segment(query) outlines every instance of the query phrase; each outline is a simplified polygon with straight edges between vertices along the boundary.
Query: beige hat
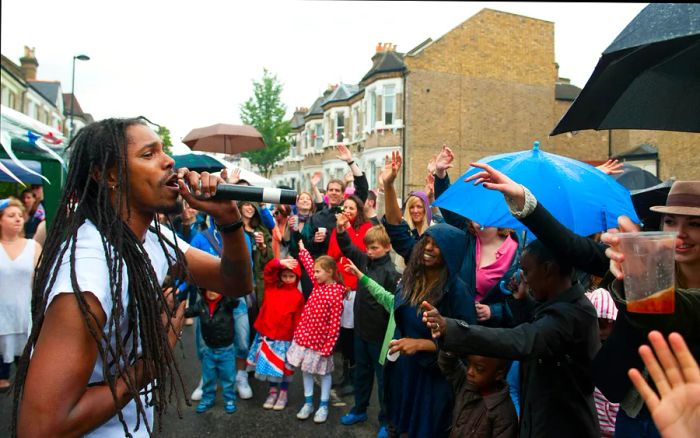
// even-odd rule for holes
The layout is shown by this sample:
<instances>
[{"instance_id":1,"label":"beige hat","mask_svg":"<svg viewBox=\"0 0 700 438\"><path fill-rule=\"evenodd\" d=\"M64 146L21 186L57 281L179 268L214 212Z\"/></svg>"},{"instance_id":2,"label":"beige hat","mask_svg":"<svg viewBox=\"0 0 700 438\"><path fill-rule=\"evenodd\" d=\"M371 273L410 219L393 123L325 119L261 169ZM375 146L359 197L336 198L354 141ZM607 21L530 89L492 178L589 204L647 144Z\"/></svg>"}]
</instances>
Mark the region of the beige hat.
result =
<instances>
[{"instance_id":1,"label":"beige hat","mask_svg":"<svg viewBox=\"0 0 700 438\"><path fill-rule=\"evenodd\" d=\"M669 192L665 206L654 206L650 208L651 211L670 214L693 216L700 216L700 181L676 181L672 186Z\"/></svg>"}]
</instances>

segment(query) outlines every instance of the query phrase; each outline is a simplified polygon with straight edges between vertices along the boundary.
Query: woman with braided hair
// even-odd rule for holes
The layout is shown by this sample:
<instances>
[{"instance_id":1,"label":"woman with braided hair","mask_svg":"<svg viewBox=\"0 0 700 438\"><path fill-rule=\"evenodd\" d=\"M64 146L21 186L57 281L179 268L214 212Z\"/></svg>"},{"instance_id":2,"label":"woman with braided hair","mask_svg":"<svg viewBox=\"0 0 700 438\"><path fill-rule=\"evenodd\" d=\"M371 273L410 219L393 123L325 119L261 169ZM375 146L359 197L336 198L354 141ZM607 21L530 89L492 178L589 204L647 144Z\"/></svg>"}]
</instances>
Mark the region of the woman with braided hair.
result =
<instances>
[{"instance_id":1,"label":"woman with braided hair","mask_svg":"<svg viewBox=\"0 0 700 438\"><path fill-rule=\"evenodd\" d=\"M150 436L153 431L153 410L160 417L173 399L179 404L185 389L172 349L179 338L185 304L174 307L172 295L163 293L163 280L169 271L174 279L187 277L202 287L231 296L240 296L252 289L251 267L236 202L210 200L222 178L173 168L174 162L164 151L162 142L142 118L130 119L107 119L88 125L79 132L70 143L71 159L66 183L56 218L49 231L34 281L32 311L34 324L17 373L14 391L13 434L22 437L49 436ZM156 213L172 213L180 210L182 198L196 209L212 215L222 233L224 246L221 259L189 246L155 221Z\"/></svg>"}]
</instances>

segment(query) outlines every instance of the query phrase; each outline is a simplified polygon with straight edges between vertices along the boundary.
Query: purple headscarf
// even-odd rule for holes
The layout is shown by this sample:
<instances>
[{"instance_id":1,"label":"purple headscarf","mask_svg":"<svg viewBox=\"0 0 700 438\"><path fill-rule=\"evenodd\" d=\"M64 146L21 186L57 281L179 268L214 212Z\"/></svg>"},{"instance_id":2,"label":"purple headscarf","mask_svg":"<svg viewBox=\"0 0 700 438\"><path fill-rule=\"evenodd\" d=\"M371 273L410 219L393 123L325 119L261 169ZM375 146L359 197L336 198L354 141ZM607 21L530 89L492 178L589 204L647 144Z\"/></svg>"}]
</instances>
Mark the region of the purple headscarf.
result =
<instances>
[{"instance_id":1,"label":"purple headscarf","mask_svg":"<svg viewBox=\"0 0 700 438\"><path fill-rule=\"evenodd\" d=\"M412 196L418 197L422 202L424 206L426 214L428 224L432 223L432 210L431 210L427 194L422 191L414 191L409 193L409 195L406 199L404 206L407 205L408 199Z\"/></svg>"}]
</instances>

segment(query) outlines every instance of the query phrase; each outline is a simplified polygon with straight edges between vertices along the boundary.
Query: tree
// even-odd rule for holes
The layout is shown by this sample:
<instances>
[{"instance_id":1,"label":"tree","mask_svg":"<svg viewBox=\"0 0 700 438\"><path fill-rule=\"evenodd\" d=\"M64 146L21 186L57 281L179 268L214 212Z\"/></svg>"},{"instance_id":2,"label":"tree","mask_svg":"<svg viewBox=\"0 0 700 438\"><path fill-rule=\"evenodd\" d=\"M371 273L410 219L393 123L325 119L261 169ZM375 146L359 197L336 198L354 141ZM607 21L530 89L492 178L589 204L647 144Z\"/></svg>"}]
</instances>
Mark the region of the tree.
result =
<instances>
[{"instance_id":1,"label":"tree","mask_svg":"<svg viewBox=\"0 0 700 438\"><path fill-rule=\"evenodd\" d=\"M172 145L171 135L169 129L164 126L159 126L157 132L163 144L164 150L168 155L172 155L171 149Z\"/></svg>"},{"instance_id":2,"label":"tree","mask_svg":"<svg viewBox=\"0 0 700 438\"><path fill-rule=\"evenodd\" d=\"M285 119L286 107L281 101L282 84L278 81L277 77L265 69L261 81L253 81L253 96L241 106L241 120L245 124L254 126L260 133L266 146L262 149L244 152L243 156L249 159L251 163L257 166L264 176L268 177L275 162L285 157L289 151L289 145L287 138L290 131L290 124Z\"/></svg>"}]
</instances>

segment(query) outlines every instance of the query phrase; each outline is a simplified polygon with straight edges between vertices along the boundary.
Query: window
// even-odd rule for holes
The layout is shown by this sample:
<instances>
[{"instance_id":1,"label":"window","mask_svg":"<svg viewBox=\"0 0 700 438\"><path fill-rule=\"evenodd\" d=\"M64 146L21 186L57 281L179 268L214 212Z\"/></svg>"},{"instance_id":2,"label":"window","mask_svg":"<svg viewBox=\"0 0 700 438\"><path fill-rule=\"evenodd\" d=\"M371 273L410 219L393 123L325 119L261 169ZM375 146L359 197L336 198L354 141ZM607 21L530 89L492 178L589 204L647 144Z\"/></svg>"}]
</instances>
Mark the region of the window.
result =
<instances>
[{"instance_id":1,"label":"window","mask_svg":"<svg viewBox=\"0 0 700 438\"><path fill-rule=\"evenodd\" d=\"M321 150L323 143L323 128L322 123L317 123L315 126L314 138L315 140L315 146L316 150Z\"/></svg>"},{"instance_id":2,"label":"window","mask_svg":"<svg viewBox=\"0 0 700 438\"><path fill-rule=\"evenodd\" d=\"M373 90L371 93L370 91L369 107L370 107L368 112L369 114L369 129L372 130L374 129L376 120L376 94Z\"/></svg>"},{"instance_id":3,"label":"window","mask_svg":"<svg viewBox=\"0 0 700 438\"><path fill-rule=\"evenodd\" d=\"M352 131L353 138L356 140L359 139L360 135L360 121L359 119L360 115L359 106L355 106L353 109L352 126L353 126Z\"/></svg>"},{"instance_id":4,"label":"window","mask_svg":"<svg viewBox=\"0 0 700 438\"><path fill-rule=\"evenodd\" d=\"M384 88L384 97L383 101L384 107L384 125L392 125L394 120L395 108L395 85L386 85Z\"/></svg>"},{"instance_id":5,"label":"window","mask_svg":"<svg viewBox=\"0 0 700 438\"><path fill-rule=\"evenodd\" d=\"M376 187L377 183L377 178L376 172L377 170L376 161L373 160L369 162L368 180L368 184L370 188Z\"/></svg>"},{"instance_id":6,"label":"window","mask_svg":"<svg viewBox=\"0 0 700 438\"><path fill-rule=\"evenodd\" d=\"M344 138L344 130L345 126L344 113L340 112L336 113L336 142L340 143L343 142Z\"/></svg>"}]
</instances>

